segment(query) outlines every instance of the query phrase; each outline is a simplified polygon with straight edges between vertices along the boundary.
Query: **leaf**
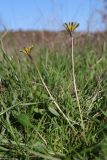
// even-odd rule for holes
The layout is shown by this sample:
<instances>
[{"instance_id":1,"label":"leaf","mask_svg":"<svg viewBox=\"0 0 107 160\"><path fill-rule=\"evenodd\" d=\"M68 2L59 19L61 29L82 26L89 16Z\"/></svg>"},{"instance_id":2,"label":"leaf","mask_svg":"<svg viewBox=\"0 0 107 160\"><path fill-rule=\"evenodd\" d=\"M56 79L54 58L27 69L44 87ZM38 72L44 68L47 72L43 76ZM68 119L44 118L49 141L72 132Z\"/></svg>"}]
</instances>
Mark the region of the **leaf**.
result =
<instances>
[{"instance_id":1,"label":"leaf","mask_svg":"<svg viewBox=\"0 0 107 160\"><path fill-rule=\"evenodd\" d=\"M25 127L33 127L33 126L30 121L29 116L26 114L21 114L17 116L17 119L20 123L22 125Z\"/></svg>"},{"instance_id":2,"label":"leaf","mask_svg":"<svg viewBox=\"0 0 107 160\"><path fill-rule=\"evenodd\" d=\"M58 112L52 107L48 107L48 109L52 114L56 116L60 116Z\"/></svg>"},{"instance_id":3,"label":"leaf","mask_svg":"<svg viewBox=\"0 0 107 160\"><path fill-rule=\"evenodd\" d=\"M41 114L45 112L46 110L42 108L34 108L34 112L41 113Z\"/></svg>"},{"instance_id":4,"label":"leaf","mask_svg":"<svg viewBox=\"0 0 107 160\"><path fill-rule=\"evenodd\" d=\"M42 143L38 141L37 140L36 144L34 144L35 151L42 153L47 153L46 148L46 146Z\"/></svg>"}]
</instances>

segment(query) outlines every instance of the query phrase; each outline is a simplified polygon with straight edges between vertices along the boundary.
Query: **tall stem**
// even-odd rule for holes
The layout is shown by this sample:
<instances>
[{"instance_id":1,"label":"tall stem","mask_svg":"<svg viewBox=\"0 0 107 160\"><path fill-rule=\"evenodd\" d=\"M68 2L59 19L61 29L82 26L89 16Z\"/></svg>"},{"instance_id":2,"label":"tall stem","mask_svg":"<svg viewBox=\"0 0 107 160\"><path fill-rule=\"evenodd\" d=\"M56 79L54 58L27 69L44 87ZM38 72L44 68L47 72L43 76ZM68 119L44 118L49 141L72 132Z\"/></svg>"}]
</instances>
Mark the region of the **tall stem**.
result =
<instances>
[{"instance_id":1,"label":"tall stem","mask_svg":"<svg viewBox=\"0 0 107 160\"><path fill-rule=\"evenodd\" d=\"M79 110L81 122L81 126L84 131L84 126L83 117L80 104L79 97L77 92L77 88L75 74L75 70L74 57L74 43L73 45L74 40L73 36L71 37L72 41L72 69L73 81L75 93L76 97L77 103Z\"/></svg>"}]
</instances>

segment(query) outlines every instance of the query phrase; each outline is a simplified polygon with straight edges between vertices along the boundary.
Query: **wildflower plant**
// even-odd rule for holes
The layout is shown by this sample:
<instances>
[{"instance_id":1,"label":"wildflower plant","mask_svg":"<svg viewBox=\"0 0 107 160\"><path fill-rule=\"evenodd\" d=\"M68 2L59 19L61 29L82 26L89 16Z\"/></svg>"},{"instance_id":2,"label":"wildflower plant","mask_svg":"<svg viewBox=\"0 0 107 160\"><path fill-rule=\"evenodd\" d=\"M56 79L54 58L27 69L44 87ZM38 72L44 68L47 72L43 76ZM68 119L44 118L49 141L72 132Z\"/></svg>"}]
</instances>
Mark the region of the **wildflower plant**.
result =
<instances>
[{"instance_id":1,"label":"wildflower plant","mask_svg":"<svg viewBox=\"0 0 107 160\"><path fill-rule=\"evenodd\" d=\"M79 25L79 23L71 22L67 23L64 23L64 26L67 32L70 34L72 43L72 70L73 80L75 93L78 107L79 109L80 118L81 122L81 127L84 132L84 125L82 112L81 108L78 94L77 89L76 80L75 71L74 56L74 43L73 45L74 41L74 37L73 34L76 29Z\"/></svg>"}]
</instances>

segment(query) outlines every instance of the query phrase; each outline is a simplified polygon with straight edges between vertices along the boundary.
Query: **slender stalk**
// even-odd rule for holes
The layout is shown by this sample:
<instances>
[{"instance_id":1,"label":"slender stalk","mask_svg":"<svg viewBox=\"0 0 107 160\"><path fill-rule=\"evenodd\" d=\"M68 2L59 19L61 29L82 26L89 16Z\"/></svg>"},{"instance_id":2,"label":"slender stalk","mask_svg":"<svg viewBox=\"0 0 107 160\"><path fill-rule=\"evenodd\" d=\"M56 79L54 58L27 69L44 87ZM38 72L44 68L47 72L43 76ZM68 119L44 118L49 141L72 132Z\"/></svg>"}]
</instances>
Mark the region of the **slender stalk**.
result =
<instances>
[{"instance_id":1,"label":"slender stalk","mask_svg":"<svg viewBox=\"0 0 107 160\"><path fill-rule=\"evenodd\" d=\"M64 118L68 123L75 133L76 135L77 133L74 126L73 125L70 121L72 120L68 118L61 109L60 107L50 92L46 84L43 79L41 74L37 66L34 62L33 59L32 59L29 57L31 61L34 65L35 66L39 76L43 85L50 97L53 102L57 108ZM74 123L73 120L72 122Z\"/></svg>"},{"instance_id":2,"label":"slender stalk","mask_svg":"<svg viewBox=\"0 0 107 160\"><path fill-rule=\"evenodd\" d=\"M40 78L43 84L51 99L56 106L59 111L68 123L75 133L76 133L76 131L74 127L71 123L69 119L63 112L58 104L55 100L51 93L50 92L42 77L42 76L37 66L36 67L37 71Z\"/></svg>"},{"instance_id":3,"label":"slender stalk","mask_svg":"<svg viewBox=\"0 0 107 160\"><path fill-rule=\"evenodd\" d=\"M72 44L72 71L73 81L75 93L76 97L77 103L79 110L81 122L81 126L84 131L84 124L83 117L80 104L79 97L77 92L77 88L75 74L75 70L74 57L74 43L73 45L74 40L73 36L71 36Z\"/></svg>"}]
</instances>

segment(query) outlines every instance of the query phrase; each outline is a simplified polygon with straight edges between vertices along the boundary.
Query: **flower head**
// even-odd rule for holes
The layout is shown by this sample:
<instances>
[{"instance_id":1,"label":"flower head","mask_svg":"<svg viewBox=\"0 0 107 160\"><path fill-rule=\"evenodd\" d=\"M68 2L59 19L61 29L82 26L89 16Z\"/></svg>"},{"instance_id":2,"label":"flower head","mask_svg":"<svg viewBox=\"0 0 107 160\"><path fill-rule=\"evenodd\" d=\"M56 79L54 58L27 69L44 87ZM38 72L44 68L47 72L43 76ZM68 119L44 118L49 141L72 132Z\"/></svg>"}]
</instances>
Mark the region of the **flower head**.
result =
<instances>
[{"instance_id":1,"label":"flower head","mask_svg":"<svg viewBox=\"0 0 107 160\"><path fill-rule=\"evenodd\" d=\"M20 50L20 52L24 53L25 54L30 55L31 52L34 47L33 45L29 47L25 47Z\"/></svg>"},{"instance_id":2,"label":"flower head","mask_svg":"<svg viewBox=\"0 0 107 160\"><path fill-rule=\"evenodd\" d=\"M71 37L72 35L72 34L79 25L79 23L74 22L70 22L68 23L64 23L64 26L66 30L67 30Z\"/></svg>"}]
</instances>

